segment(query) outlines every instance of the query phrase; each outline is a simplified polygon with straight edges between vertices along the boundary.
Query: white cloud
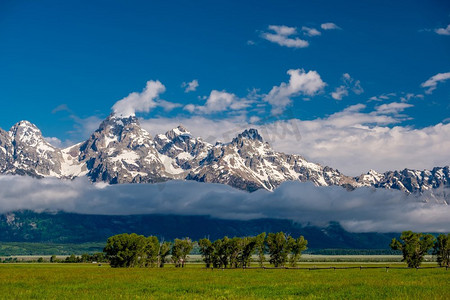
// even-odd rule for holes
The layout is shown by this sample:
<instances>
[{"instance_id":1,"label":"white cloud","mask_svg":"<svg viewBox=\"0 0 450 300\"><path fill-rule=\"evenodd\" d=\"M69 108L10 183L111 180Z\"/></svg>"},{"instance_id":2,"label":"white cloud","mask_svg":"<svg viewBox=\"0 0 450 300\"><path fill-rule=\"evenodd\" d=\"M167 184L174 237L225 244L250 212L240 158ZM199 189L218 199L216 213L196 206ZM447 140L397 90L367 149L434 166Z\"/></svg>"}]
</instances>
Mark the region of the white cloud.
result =
<instances>
[{"instance_id":1,"label":"white cloud","mask_svg":"<svg viewBox=\"0 0 450 300\"><path fill-rule=\"evenodd\" d=\"M309 160L333 167L346 174L356 176L370 169L374 169L380 172L391 170L400 170L407 168L422 170L431 169L436 166L444 166L449 164L448 154L446 149L450 149L450 124L438 124L420 129L400 126L386 126L397 121L397 117L383 115L379 112L366 114L358 112L348 112L338 115L334 115L324 120L319 119L311 121L289 120L287 124L277 124L273 126L288 126L299 129L302 139L297 143L292 143L292 139L289 135L282 139L274 139L273 147L284 152L301 154Z\"/></svg>"},{"instance_id":2,"label":"white cloud","mask_svg":"<svg viewBox=\"0 0 450 300\"><path fill-rule=\"evenodd\" d=\"M401 112L407 108L412 107L414 106L412 104L393 102L388 104L383 104L379 106L376 107L376 111L379 113L386 114L397 114Z\"/></svg>"},{"instance_id":3,"label":"white cloud","mask_svg":"<svg viewBox=\"0 0 450 300\"><path fill-rule=\"evenodd\" d=\"M359 80L356 80L351 77L348 73L344 73L342 76L342 81L344 84L336 88L335 91L330 94L333 99L338 100L342 100L342 98L349 95L349 91L350 89L353 93L358 95L363 93L364 91Z\"/></svg>"},{"instance_id":4,"label":"white cloud","mask_svg":"<svg viewBox=\"0 0 450 300\"><path fill-rule=\"evenodd\" d=\"M342 85L338 87L337 87L334 92L331 93L332 98L336 100L343 100L341 99L345 96L348 96L348 88L346 86Z\"/></svg>"},{"instance_id":5,"label":"white cloud","mask_svg":"<svg viewBox=\"0 0 450 300\"><path fill-rule=\"evenodd\" d=\"M340 29L340 27L333 23L332 23L328 22L330 23L325 23L321 24L321 28L324 30L327 30Z\"/></svg>"},{"instance_id":6,"label":"white cloud","mask_svg":"<svg viewBox=\"0 0 450 300\"><path fill-rule=\"evenodd\" d=\"M449 79L450 79L450 72L446 72L448 73L439 73L433 76L426 81L421 84L421 87L425 88L429 88L425 91L426 94L430 94L437 88L437 84L440 82L444 82Z\"/></svg>"},{"instance_id":7,"label":"white cloud","mask_svg":"<svg viewBox=\"0 0 450 300\"><path fill-rule=\"evenodd\" d=\"M314 28L310 28L310 27L303 26L302 29L303 33L308 36L311 37L316 36L320 36L321 34L321 32Z\"/></svg>"},{"instance_id":8,"label":"white cloud","mask_svg":"<svg viewBox=\"0 0 450 300\"><path fill-rule=\"evenodd\" d=\"M62 112L66 111L67 112L72 113L72 112L69 108L67 104L61 104L59 105L52 110L51 113L54 114L58 112Z\"/></svg>"},{"instance_id":9,"label":"white cloud","mask_svg":"<svg viewBox=\"0 0 450 300\"><path fill-rule=\"evenodd\" d=\"M249 100L239 98L234 94L223 91L212 90L209 96L206 100L205 105L201 106L196 106L192 104L189 104L184 107L184 109L190 112L195 112L208 114L227 111L231 110L233 111L240 110L244 109L248 107L250 102Z\"/></svg>"},{"instance_id":10,"label":"white cloud","mask_svg":"<svg viewBox=\"0 0 450 300\"><path fill-rule=\"evenodd\" d=\"M53 146L59 148L63 147L63 143L59 138L55 137L44 137L45 140Z\"/></svg>"},{"instance_id":11,"label":"white cloud","mask_svg":"<svg viewBox=\"0 0 450 300\"><path fill-rule=\"evenodd\" d=\"M294 38L289 36L297 35L297 31L295 27L290 27L282 25L281 26L275 25L270 25L268 28L276 33L262 32L261 37L267 40L277 44L281 46L296 48L304 48L309 46L308 41L303 40L297 37Z\"/></svg>"},{"instance_id":12,"label":"white cloud","mask_svg":"<svg viewBox=\"0 0 450 300\"><path fill-rule=\"evenodd\" d=\"M149 112L150 109L155 107L158 105L155 101L161 93L165 92L165 86L159 81L155 81L151 80L148 81L144 90L140 93L135 92L131 93L126 97L116 102L112 108L115 113L120 116L130 116L135 115L136 112Z\"/></svg>"},{"instance_id":13,"label":"white cloud","mask_svg":"<svg viewBox=\"0 0 450 300\"><path fill-rule=\"evenodd\" d=\"M287 119L289 114L262 120L256 124L250 124L245 118L237 117L221 120L213 120L197 116L189 118L172 119L168 118L154 118L140 121L143 127L153 134L164 132L181 124L185 126L196 136L200 136L209 142L213 143L218 140L228 142L239 133L248 128L257 128L263 137L267 141L277 150L285 153L300 154L310 161L336 168L345 174L355 176L365 173L370 169L374 169L380 172L409 168L422 170L449 164L448 148L450 150L450 123L445 124L441 123L420 129L395 125L409 117L401 114L403 110L408 108L410 104L393 102L395 104L383 104L370 111L365 104L354 105L327 117L310 120Z\"/></svg>"},{"instance_id":14,"label":"white cloud","mask_svg":"<svg viewBox=\"0 0 450 300\"><path fill-rule=\"evenodd\" d=\"M195 111L196 107L196 106L192 104L189 104L185 105L183 109L192 113Z\"/></svg>"},{"instance_id":15,"label":"white cloud","mask_svg":"<svg viewBox=\"0 0 450 300\"><path fill-rule=\"evenodd\" d=\"M181 87L185 88L185 93L191 92L192 91L196 91L196 90L199 85L198 80L195 79L190 82L183 82L181 86Z\"/></svg>"},{"instance_id":16,"label":"white cloud","mask_svg":"<svg viewBox=\"0 0 450 300\"><path fill-rule=\"evenodd\" d=\"M174 109L182 106L183 105L179 103L175 103L160 99L157 102L157 106L161 107L166 111L170 111Z\"/></svg>"},{"instance_id":17,"label":"white cloud","mask_svg":"<svg viewBox=\"0 0 450 300\"><path fill-rule=\"evenodd\" d=\"M296 27L289 27L284 25L278 26L280 25L269 25L269 29L274 31L276 34L286 36L298 34L297 33Z\"/></svg>"},{"instance_id":18,"label":"white cloud","mask_svg":"<svg viewBox=\"0 0 450 300\"><path fill-rule=\"evenodd\" d=\"M405 102L407 102L411 100L411 99L420 98L418 99L423 99L424 97L425 96L421 94L407 93L403 93L402 92L403 96L400 96L400 101Z\"/></svg>"},{"instance_id":19,"label":"white cloud","mask_svg":"<svg viewBox=\"0 0 450 300\"><path fill-rule=\"evenodd\" d=\"M395 97L398 95L395 93L385 93L377 96L373 96L368 99L368 102L376 101L380 102L382 101L392 99L390 98Z\"/></svg>"},{"instance_id":20,"label":"white cloud","mask_svg":"<svg viewBox=\"0 0 450 300\"><path fill-rule=\"evenodd\" d=\"M450 24L445 28L439 28L435 29L435 33L439 34L440 35L450 35Z\"/></svg>"},{"instance_id":21,"label":"white cloud","mask_svg":"<svg viewBox=\"0 0 450 300\"><path fill-rule=\"evenodd\" d=\"M348 231L359 232L375 231L382 232L399 232L405 230L440 232L447 232L450 226L450 206L436 203L424 203L422 198L407 195L398 191L364 188L349 192L340 187L316 187L312 183L286 182L273 192L262 190L253 193L249 193L219 184L208 184L189 181L173 181L156 184L122 184L106 186L100 186L90 183L85 177L69 181L48 178L38 179L25 176L0 176L0 212L5 212L26 209L41 211L46 209L89 214L111 214L115 215L138 214L208 215L212 217L227 219L240 219L269 218L290 219L304 224L325 225L331 221L339 221Z\"/></svg>"},{"instance_id":22,"label":"white cloud","mask_svg":"<svg viewBox=\"0 0 450 300\"><path fill-rule=\"evenodd\" d=\"M303 94L303 95L312 96L322 90L327 85L322 80L319 74L315 71L310 71L306 72L302 69L291 69L286 73L290 75L290 79L288 83L282 83L278 86L274 86L269 93L264 97L264 101L266 101L272 105L272 114L279 114L283 112L286 107L292 103L291 98Z\"/></svg>"}]
</instances>

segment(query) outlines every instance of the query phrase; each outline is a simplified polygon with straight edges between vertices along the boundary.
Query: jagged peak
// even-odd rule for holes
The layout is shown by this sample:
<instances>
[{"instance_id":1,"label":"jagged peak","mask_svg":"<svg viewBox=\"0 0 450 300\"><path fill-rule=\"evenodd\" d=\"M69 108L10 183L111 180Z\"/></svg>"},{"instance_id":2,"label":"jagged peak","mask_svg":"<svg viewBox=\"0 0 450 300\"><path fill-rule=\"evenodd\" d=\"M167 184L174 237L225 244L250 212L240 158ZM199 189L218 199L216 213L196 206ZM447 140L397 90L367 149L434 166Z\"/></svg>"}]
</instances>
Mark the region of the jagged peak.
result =
<instances>
[{"instance_id":1,"label":"jagged peak","mask_svg":"<svg viewBox=\"0 0 450 300\"><path fill-rule=\"evenodd\" d=\"M99 130L102 130L108 126L112 126L116 128L119 127L119 128L128 126L129 125L135 125L140 126L138 119L134 116L127 116L125 117L116 115L113 111L105 120L103 120L99 127Z\"/></svg>"},{"instance_id":2,"label":"jagged peak","mask_svg":"<svg viewBox=\"0 0 450 300\"><path fill-rule=\"evenodd\" d=\"M176 129L177 129L181 132L186 133L190 133L189 130L182 125L181 124L177 126Z\"/></svg>"},{"instance_id":3,"label":"jagged peak","mask_svg":"<svg viewBox=\"0 0 450 300\"><path fill-rule=\"evenodd\" d=\"M382 174L378 172L373 169L370 169L367 173L367 175L371 175L376 176L382 175Z\"/></svg>"},{"instance_id":4,"label":"jagged peak","mask_svg":"<svg viewBox=\"0 0 450 300\"><path fill-rule=\"evenodd\" d=\"M252 128L248 129L247 129L238 135L236 139L240 139L245 138L251 140L257 140L261 142L263 142L263 139L256 129Z\"/></svg>"},{"instance_id":5,"label":"jagged peak","mask_svg":"<svg viewBox=\"0 0 450 300\"><path fill-rule=\"evenodd\" d=\"M165 133L166 137L172 140L177 137L180 136L191 136L191 133L182 125L180 125L170 130Z\"/></svg>"},{"instance_id":6,"label":"jagged peak","mask_svg":"<svg viewBox=\"0 0 450 300\"><path fill-rule=\"evenodd\" d=\"M26 120L22 120L13 125L9 131L11 136L12 137L17 136L28 135L26 136L33 135L37 136L42 138L42 134L39 128L34 124Z\"/></svg>"},{"instance_id":7,"label":"jagged peak","mask_svg":"<svg viewBox=\"0 0 450 300\"><path fill-rule=\"evenodd\" d=\"M39 128L34 124L26 120L22 120L13 125L10 130L13 131L13 130L17 130L19 128L25 128L29 127L37 129Z\"/></svg>"}]
</instances>

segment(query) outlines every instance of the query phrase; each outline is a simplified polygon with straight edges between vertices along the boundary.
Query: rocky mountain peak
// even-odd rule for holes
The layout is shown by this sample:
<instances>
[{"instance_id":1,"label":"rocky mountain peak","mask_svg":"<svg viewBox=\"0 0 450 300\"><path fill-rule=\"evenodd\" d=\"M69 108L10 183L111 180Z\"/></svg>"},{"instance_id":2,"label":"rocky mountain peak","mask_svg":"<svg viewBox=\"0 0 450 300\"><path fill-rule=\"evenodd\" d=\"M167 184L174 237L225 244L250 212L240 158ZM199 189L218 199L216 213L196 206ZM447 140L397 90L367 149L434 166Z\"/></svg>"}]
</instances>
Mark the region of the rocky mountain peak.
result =
<instances>
[{"instance_id":1,"label":"rocky mountain peak","mask_svg":"<svg viewBox=\"0 0 450 300\"><path fill-rule=\"evenodd\" d=\"M170 130L165 133L165 136L171 140L173 140L178 137L181 136L186 137L190 137L191 135L191 134L184 126L180 125Z\"/></svg>"},{"instance_id":2,"label":"rocky mountain peak","mask_svg":"<svg viewBox=\"0 0 450 300\"><path fill-rule=\"evenodd\" d=\"M233 141L234 142L242 141L244 139L255 141L264 142L263 138L261 136L256 129L250 128L252 129L248 129L239 134Z\"/></svg>"},{"instance_id":3,"label":"rocky mountain peak","mask_svg":"<svg viewBox=\"0 0 450 300\"><path fill-rule=\"evenodd\" d=\"M449 199L450 173L449 167L437 167L431 170L417 170L407 169L382 173L372 170L358 177L349 177L331 168L310 162L298 155L290 155L275 151L263 139L256 129L246 129L230 142L218 143L214 146L192 135L182 124L164 134L158 134L154 138L140 126L138 119L134 116L119 116L112 113L86 141L63 150L53 147L43 137L40 130L33 124L27 121L18 122L7 132L0 129L0 174L15 174L45 177L73 178L87 175L93 182L102 181L112 183L150 183L176 179L193 180L226 184L243 190L252 191L259 189L273 190L283 182L292 180L309 181L319 186L339 185L350 190L363 186L400 190L406 193L427 193L431 199L436 198Z\"/></svg>"},{"instance_id":4,"label":"rocky mountain peak","mask_svg":"<svg viewBox=\"0 0 450 300\"><path fill-rule=\"evenodd\" d=\"M24 120L17 123L9 129L9 134L12 140L19 142L24 143L30 146L36 146L39 141L43 139L41 131L37 127L37 126L28 121Z\"/></svg>"},{"instance_id":5,"label":"rocky mountain peak","mask_svg":"<svg viewBox=\"0 0 450 300\"><path fill-rule=\"evenodd\" d=\"M115 129L120 130L126 127L136 127L134 126L140 127L140 124L138 120L135 116L125 116L127 117L118 116L114 113L111 113L100 125L98 131L101 131L109 127Z\"/></svg>"},{"instance_id":6,"label":"rocky mountain peak","mask_svg":"<svg viewBox=\"0 0 450 300\"><path fill-rule=\"evenodd\" d=\"M37 177L56 176L60 176L62 156L61 150L53 146L45 140L37 126L27 121L20 121L11 128L8 133L10 140L10 145L5 144L6 153L6 159L9 166L6 172L12 174L29 175ZM8 141L4 140L0 144Z\"/></svg>"}]
</instances>

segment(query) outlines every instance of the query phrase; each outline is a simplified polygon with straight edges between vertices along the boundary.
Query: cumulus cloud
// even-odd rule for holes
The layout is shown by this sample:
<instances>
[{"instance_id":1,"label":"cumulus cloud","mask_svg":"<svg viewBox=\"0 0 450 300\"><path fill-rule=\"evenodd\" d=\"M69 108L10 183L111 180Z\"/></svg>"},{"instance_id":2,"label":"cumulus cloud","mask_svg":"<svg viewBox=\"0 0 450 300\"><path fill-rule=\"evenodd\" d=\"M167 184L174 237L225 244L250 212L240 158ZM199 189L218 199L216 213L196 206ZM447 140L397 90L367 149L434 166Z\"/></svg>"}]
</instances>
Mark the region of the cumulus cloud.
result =
<instances>
[{"instance_id":1,"label":"cumulus cloud","mask_svg":"<svg viewBox=\"0 0 450 300\"><path fill-rule=\"evenodd\" d=\"M151 80L148 81L144 90L140 93L135 92L131 93L126 97L116 102L112 108L115 113L120 116L134 116L136 112L149 112L151 108L157 107L157 102L155 101L161 93L165 92L165 86L159 81L155 81Z\"/></svg>"},{"instance_id":2,"label":"cumulus cloud","mask_svg":"<svg viewBox=\"0 0 450 300\"><path fill-rule=\"evenodd\" d=\"M303 40L297 37L292 37L293 35L297 35L297 31L296 27L290 27L282 25L281 26L277 25L271 25L267 28L275 33L265 32L261 33L261 37L269 41L277 44L281 46L289 47L294 48L304 48L309 46L308 41Z\"/></svg>"},{"instance_id":3,"label":"cumulus cloud","mask_svg":"<svg viewBox=\"0 0 450 300\"><path fill-rule=\"evenodd\" d=\"M181 86L181 87L185 88L185 93L191 92L192 91L196 91L196 90L199 85L198 80L195 79L190 82L183 82Z\"/></svg>"},{"instance_id":4,"label":"cumulus cloud","mask_svg":"<svg viewBox=\"0 0 450 300\"><path fill-rule=\"evenodd\" d=\"M376 111L379 113L384 114L398 114L406 109L406 108L413 107L413 105L411 104L403 103L394 102L387 104L383 104L379 106L376 107Z\"/></svg>"},{"instance_id":5,"label":"cumulus cloud","mask_svg":"<svg viewBox=\"0 0 450 300\"><path fill-rule=\"evenodd\" d=\"M45 140L53 146L59 148L63 147L64 146L62 141L59 138L55 137L44 137Z\"/></svg>"},{"instance_id":6,"label":"cumulus cloud","mask_svg":"<svg viewBox=\"0 0 450 300\"><path fill-rule=\"evenodd\" d=\"M290 79L288 83L282 83L278 86L274 86L268 94L264 97L264 101L270 103L272 107L272 114L279 114L283 112L286 107L292 103L291 98L301 95L312 96L316 94L324 88L326 84L321 78L319 74L315 71L310 71L306 72L302 69L292 69L287 71L287 74L290 75Z\"/></svg>"},{"instance_id":7,"label":"cumulus cloud","mask_svg":"<svg viewBox=\"0 0 450 300\"><path fill-rule=\"evenodd\" d=\"M379 102L391 99L392 97L396 97L397 95L397 93L384 93L382 94L377 96L373 96L368 99L368 102L377 101Z\"/></svg>"},{"instance_id":8,"label":"cumulus cloud","mask_svg":"<svg viewBox=\"0 0 450 300\"><path fill-rule=\"evenodd\" d=\"M341 99L345 96L348 96L348 90L346 86L342 85L338 87L337 87L334 92L331 93L332 98L336 100L343 100Z\"/></svg>"},{"instance_id":9,"label":"cumulus cloud","mask_svg":"<svg viewBox=\"0 0 450 300\"><path fill-rule=\"evenodd\" d=\"M359 80L356 80L351 77L348 73L343 73L341 81L342 80L343 84L336 88L334 92L330 93L331 97L336 100L342 100L342 98L349 95L349 90L350 90L355 94L359 95L363 93L364 91Z\"/></svg>"},{"instance_id":10,"label":"cumulus cloud","mask_svg":"<svg viewBox=\"0 0 450 300\"><path fill-rule=\"evenodd\" d=\"M306 27L307 26L302 26L302 31L304 35L311 37L316 36L320 36L321 34L321 32L314 28Z\"/></svg>"},{"instance_id":11,"label":"cumulus cloud","mask_svg":"<svg viewBox=\"0 0 450 300\"><path fill-rule=\"evenodd\" d=\"M209 114L214 113L222 112L231 110L233 111L237 110L241 110L249 106L249 100L239 98L234 94L223 91L212 90L208 98L207 97L205 105L201 106L197 106L192 104L185 105L184 109L192 113L193 112Z\"/></svg>"},{"instance_id":12,"label":"cumulus cloud","mask_svg":"<svg viewBox=\"0 0 450 300\"><path fill-rule=\"evenodd\" d=\"M445 28L439 28L435 29L435 33L439 34L440 35L450 35L450 24Z\"/></svg>"},{"instance_id":13,"label":"cumulus cloud","mask_svg":"<svg viewBox=\"0 0 450 300\"><path fill-rule=\"evenodd\" d=\"M181 107L182 107L182 104L178 103L170 102L165 100L159 99L157 102L157 106L161 107L166 111L170 111L176 108Z\"/></svg>"},{"instance_id":14,"label":"cumulus cloud","mask_svg":"<svg viewBox=\"0 0 450 300\"><path fill-rule=\"evenodd\" d=\"M426 94L430 94L437 88L437 84L440 82L444 82L449 79L450 79L450 72L445 72L447 73L439 73L431 77L426 81L421 84L421 87L425 88L429 88L425 91Z\"/></svg>"},{"instance_id":15,"label":"cumulus cloud","mask_svg":"<svg viewBox=\"0 0 450 300\"><path fill-rule=\"evenodd\" d=\"M227 219L237 219L272 218L289 219L302 223L310 223L314 225L325 225L331 221L339 221L348 231L359 232L377 231L382 232L399 232L403 230L446 232L450 227L450 206L436 203L424 203L421 198L406 195L400 191L378 190L363 188L350 192L340 187L317 187L310 183L286 182L273 192L262 190L253 193L249 193L218 184L209 184L187 181L173 181L157 184L125 184L106 186L94 185L85 178L79 178L72 181L53 179L35 179L30 177L12 176L0 176L0 213L22 209L41 210L47 209L88 214L156 214L201 215Z\"/></svg>"},{"instance_id":16,"label":"cumulus cloud","mask_svg":"<svg viewBox=\"0 0 450 300\"><path fill-rule=\"evenodd\" d=\"M413 99L423 99L424 97L425 96L421 94L407 93L402 93L402 95L400 97L400 101L405 102L407 102Z\"/></svg>"},{"instance_id":17,"label":"cumulus cloud","mask_svg":"<svg viewBox=\"0 0 450 300\"><path fill-rule=\"evenodd\" d=\"M327 30L340 29L340 27L333 23L329 22L330 23L325 23L321 24L321 28L324 30Z\"/></svg>"},{"instance_id":18,"label":"cumulus cloud","mask_svg":"<svg viewBox=\"0 0 450 300\"><path fill-rule=\"evenodd\" d=\"M348 107L327 117L310 120L302 120L289 118L289 114L274 116L251 125L245 118L237 117L220 120L196 116L188 118L158 118L141 120L142 126L153 134L164 132L181 124L187 127L195 136L199 136L212 143L218 140L228 142L239 133L248 128L257 128L265 140L269 142L275 150L287 153L300 154L309 160L333 167L348 175L356 176L373 169L382 172L407 168L423 170L432 168L436 166L444 166L450 163L447 149L450 149L450 123L445 124L441 123L431 126L418 129L412 127L396 125L409 117L402 114L411 104L393 102L377 106L371 110L364 104L359 104Z\"/></svg>"}]
</instances>

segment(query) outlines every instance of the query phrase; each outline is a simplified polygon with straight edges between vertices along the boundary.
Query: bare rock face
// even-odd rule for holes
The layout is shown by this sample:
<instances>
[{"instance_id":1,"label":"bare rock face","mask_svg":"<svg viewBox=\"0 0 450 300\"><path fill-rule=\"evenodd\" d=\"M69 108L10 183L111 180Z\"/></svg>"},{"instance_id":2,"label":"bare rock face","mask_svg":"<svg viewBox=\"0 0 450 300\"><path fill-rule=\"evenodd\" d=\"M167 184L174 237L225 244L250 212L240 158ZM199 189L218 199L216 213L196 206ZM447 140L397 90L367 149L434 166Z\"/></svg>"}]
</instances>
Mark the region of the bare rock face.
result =
<instances>
[{"instance_id":1,"label":"bare rock face","mask_svg":"<svg viewBox=\"0 0 450 300\"><path fill-rule=\"evenodd\" d=\"M114 115L110 115L91 136L87 141L80 145L79 150L78 161L86 164L88 170L87 175L93 182L104 181L112 184L117 183L132 183L145 182L152 183L164 181L175 178L177 174L184 171L176 167L171 159L161 156L155 148L155 144L149 133L140 127L136 117L119 118Z\"/></svg>"},{"instance_id":2,"label":"bare rock face","mask_svg":"<svg viewBox=\"0 0 450 300\"><path fill-rule=\"evenodd\" d=\"M250 129L243 132L233 139L231 143L223 144L218 144L210 151L208 155L198 168L193 170L189 175L188 179L206 182L224 183L245 190L252 191L263 188L269 190L273 190L283 182L292 180L307 181L311 181L318 186L339 185L344 182L356 186L357 184L354 179L342 175L336 170L316 164L307 162L303 157L296 155L288 155L272 150L269 144L265 142L255 129Z\"/></svg>"},{"instance_id":3,"label":"bare rock face","mask_svg":"<svg viewBox=\"0 0 450 300\"><path fill-rule=\"evenodd\" d=\"M44 139L39 129L33 124L27 121L21 121L13 126L6 135L4 131L0 132L0 160L6 159L0 163L0 168L8 168L2 173L24 175L29 175L37 177L43 177L50 176L59 177L61 173L61 162L63 161L61 150L53 146Z\"/></svg>"},{"instance_id":4,"label":"bare rock face","mask_svg":"<svg viewBox=\"0 0 450 300\"><path fill-rule=\"evenodd\" d=\"M430 190L443 188L450 185L449 166L444 167L436 167L431 170L424 170L422 171L409 169L405 169L401 171L389 171L381 174L371 170L368 174L362 175L358 178L355 179L362 184L367 186L371 185L378 188L395 189L403 191L409 194L412 193L423 193Z\"/></svg>"},{"instance_id":5,"label":"bare rock face","mask_svg":"<svg viewBox=\"0 0 450 300\"><path fill-rule=\"evenodd\" d=\"M188 171L199 166L201 162L208 154L212 147L212 145L204 141L200 138L194 138L187 129L180 125L180 126L169 131L164 134L159 134L155 136L155 145L157 150L162 154L174 159L177 165L184 170Z\"/></svg>"},{"instance_id":6,"label":"bare rock face","mask_svg":"<svg viewBox=\"0 0 450 300\"><path fill-rule=\"evenodd\" d=\"M26 121L22 121L13 126L8 132L0 129L0 174L14 174L38 177L54 177L71 179L81 176L88 176L93 182L122 183L154 183L177 179L226 184L250 192L260 189L273 190L286 181L311 182L318 186L341 186L349 190L365 186L377 188L400 190L409 194L419 193L432 199L450 199L449 189L450 185L449 167L437 167L432 170L419 171L407 169L382 173L371 170L366 174L356 177L349 177L330 167L309 162L300 155L290 155L275 151L263 139L255 129L247 129L229 142L212 145L199 138L193 137L189 131L181 125L163 134L158 134L154 138L140 126L136 116L122 117L111 114L86 141L64 149L59 149L49 144L36 126Z\"/></svg>"},{"instance_id":7,"label":"bare rock face","mask_svg":"<svg viewBox=\"0 0 450 300\"><path fill-rule=\"evenodd\" d=\"M13 154L14 152L12 142L8 132L4 131L5 130L0 129L0 173L7 173L7 171L12 169L13 167Z\"/></svg>"}]
</instances>

